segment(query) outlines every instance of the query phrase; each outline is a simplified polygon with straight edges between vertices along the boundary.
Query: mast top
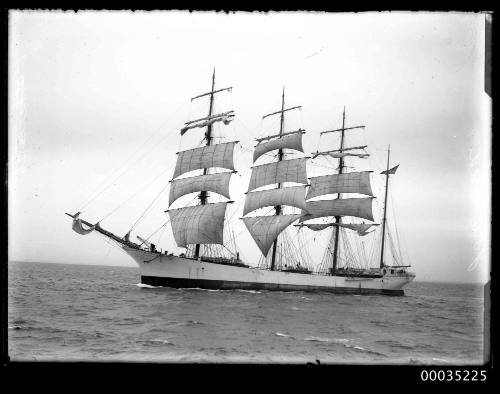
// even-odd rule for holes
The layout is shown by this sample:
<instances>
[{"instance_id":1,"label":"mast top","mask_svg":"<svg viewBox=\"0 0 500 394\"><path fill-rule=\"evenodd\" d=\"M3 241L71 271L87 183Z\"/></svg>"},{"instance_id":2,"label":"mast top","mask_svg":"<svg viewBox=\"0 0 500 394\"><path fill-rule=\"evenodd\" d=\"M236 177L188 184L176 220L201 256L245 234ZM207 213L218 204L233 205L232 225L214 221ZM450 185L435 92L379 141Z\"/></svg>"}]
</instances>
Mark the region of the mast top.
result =
<instances>
[{"instance_id":1,"label":"mast top","mask_svg":"<svg viewBox=\"0 0 500 394\"><path fill-rule=\"evenodd\" d=\"M284 113L285 112L295 109L300 109L303 107L301 106L294 106L296 107L292 107L285 109L280 110L263 116L262 119L263 119L270 116Z\"/></svg>"},{"instance_id":2,"label":"mast top","mask_svg":"<svg viewBox=\"0 0 500 394\"><path fill-rule=\"evenodd\" d=\"M349 128L344 127L345 117L345 107L344 105L343 114L343 121L342 128L331 130L327 130L320 133L320 135L333 132L339 132L339 131L343 132L349 130L359 129L362 128L364 129L367 126L361 125L360 126L348 127Z\"/></svg>"},{"instance_id":3,"label":"mast top","mask_svg":"<svg viewBox=\"0 0 500 394\"><path fill-rule=\"evenodd\" d=\"M207 92L191 98L191 101L195 100L195 99L203 97L209 95L213 96L216 92L217 93L224 91L232 91L232 87L230 87L214 90L215 84L215 67L214 67L212 79L212 87L210 92Z\"/></svg>"}]
</instances>

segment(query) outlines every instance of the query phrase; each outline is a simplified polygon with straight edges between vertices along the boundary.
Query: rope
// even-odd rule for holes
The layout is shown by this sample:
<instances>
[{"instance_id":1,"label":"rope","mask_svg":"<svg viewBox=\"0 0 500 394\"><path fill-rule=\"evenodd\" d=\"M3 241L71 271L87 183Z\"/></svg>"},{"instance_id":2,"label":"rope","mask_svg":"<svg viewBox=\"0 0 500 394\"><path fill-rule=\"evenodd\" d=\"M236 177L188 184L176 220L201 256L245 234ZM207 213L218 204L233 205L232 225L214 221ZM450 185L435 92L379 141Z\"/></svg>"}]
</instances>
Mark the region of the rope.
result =
<instances>
[{"instance_id":1,"label":"rope","mask_svg":"<svg viewBox=\"0 0 500 394\"><path fill-rule=\"evenodd\" d=\"M402 243L400 239L399 234L396 218L396 215L395 204L393 201L392 197L392 193L390 193L391 202L393 214L395 231L396 231L396 235L398 250L401 260L401 264L403 264L403 254L401 250ZM411 261L410 264L411 266Z\"/></svg>"},{"instance_id":2,"label":"rope","mask_svg":"<svg viewBox=\"0 0 500 394\"><path fill-rule=\"evenodd\" d=\"M162 228L166 226L170 221L170 217L166 222L162 224L162 225L146 238L145 237L145 241L149 241L150 238L155 234ZM143 242L139 245L141 245L145 242Z\"/></svg>"},{"instance_id":3,"label":"rope","mask_svg":"<svg viewBox=\"0 0 500 394\"><path fill-rule=\"evenodd\" d=\"M157 201L160 196L166 189L169 185L168 182L160 191L153 200L144 211L132 226L127 233L130 233L134 227L138 224L140 220L144 218L147 212L152 208L153 204Z\"/></svg>"},{"instance_id":4,"label":"rope","mask_svg":"<svg viewBox=\"0 0 500 394\"><path fill-rule=\"evenodd\" d=\"M134 161L131 160L131 158L137 155L148 143L150 141L162 130L168 121L178 112L180 108L183 104L182 103L173 111L172 115L165 119L163 123L154 131L150 135L142 145L121 165L111 172L108 176L94 191L82 204L79 209L75 210L81 212L92 202L111 186L128 171L131 166L141 160L150 150L147 151ZM115 177L107 186L100 190L105 184L109 182L109 178L120 169L122 170L120 174ZM169 135L165 135L159 140L161 141L156 142L153 149L159 146L160 142ZM100 191L97 193L98 189Z\"/></svg>"},{"instance_id":5,"label":"rope","mask_svg":"<svg viewBox=\"0 0 500 394\"><path fill-rule=\"evenodd\" d=\"M116 207L109 213L97 222L101 222L110 216L114 213L129 201L138 195L143 192L155 181L167 172L169 169L163 171L157 176L150 181L144 184L138 189L136 193L133 194L128 198Z\"/></svg>"}]
</instances>

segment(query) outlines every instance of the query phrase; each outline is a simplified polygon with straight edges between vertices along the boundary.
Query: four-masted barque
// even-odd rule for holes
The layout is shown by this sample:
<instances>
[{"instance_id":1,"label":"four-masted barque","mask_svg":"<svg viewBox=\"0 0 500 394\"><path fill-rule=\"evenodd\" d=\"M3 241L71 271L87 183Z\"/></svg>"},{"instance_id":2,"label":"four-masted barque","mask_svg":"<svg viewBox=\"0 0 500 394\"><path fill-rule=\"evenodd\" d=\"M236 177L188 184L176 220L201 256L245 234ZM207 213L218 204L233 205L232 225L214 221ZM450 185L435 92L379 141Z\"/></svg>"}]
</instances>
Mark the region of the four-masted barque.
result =
<instances>
[{"instance_id":1,"label":"four-masted barque","mask_svg":"<svg viewBox=\"0 0 500 394\"><path fill-rule=\"evenodd\" d=\"M370 171L346 172L345 158L365 158L367 145L345 147L346 133L365 126L345 127L345 108L341 128L320 133L340 133L340 146L336 149L317 151L309 157L304 155L302 140L306 130L285 131L285 114L302 106L285 107L285 93L283 88L280 110L263 116L263 119L277 115L280 121L280 132L257 139L253 152L253 166L241 218L234 218L242 221L262 254L260 262L256 267L240 259L235 240L227 241L224 236L227 206L232 203L229 191L230 180L235 171L233 157L238 141L218 142L213 133L213 124L228 124L236 117L233 110L213 114L215 94L231 91L232 87L215 89L215 69L210 92L194 97L190 101L203 97L209 97L209 110L207 116L186 122L179 134L194 133L201 129L205 131L203 146L178 152L173 178L170 183L168 216L176 244L186 252L178 254L163 252L148 240L137 236L140 243L130 241L130 231L122 237L80 218L81 213L67 214L73 218L73 229L81 235L96 231L115 243L139 264L142 284L180 288L232 289L296 291L324 291L338 293L402 295L404 286L416 277L404 264L386 264L384 253L386 234L387 195L390 175L395 173L398 166L390 168L388 149L387 169L381 173L386 179L382 226L373 222L372 201L375 197L371 189ZM369 267L368 260L358 266L349 263L349 258L342 258L342 252L353 255L347 239L351 236L361 237L380 232L380 257L377 267ZM291 253L291 249L302 249L287 232L328 232L330 233L321 265L308 260L303 253ZM307 162L323 158L338 160L336 172L307 178ZM192 193L198 193L199 204L175 208L170 208L178 199ZM226 201L214 201L215 196L224 197Z\"/></svg>"}]
</instances>

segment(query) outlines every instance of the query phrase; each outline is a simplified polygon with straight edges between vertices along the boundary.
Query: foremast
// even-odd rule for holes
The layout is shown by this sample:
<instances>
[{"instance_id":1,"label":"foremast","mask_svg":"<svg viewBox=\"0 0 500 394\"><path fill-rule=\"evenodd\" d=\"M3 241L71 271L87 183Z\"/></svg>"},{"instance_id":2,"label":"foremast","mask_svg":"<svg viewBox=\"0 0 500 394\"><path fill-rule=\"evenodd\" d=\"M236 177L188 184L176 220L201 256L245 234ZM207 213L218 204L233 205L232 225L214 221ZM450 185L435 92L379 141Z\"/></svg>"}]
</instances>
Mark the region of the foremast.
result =
<instances>
[{"instance_id":1,"label":"foremast","mask_svg":"<svg viewBox=\"0 0 500 394\"><path fill-rule=\"evenodd\" d=\"M215 69L214 67L212 78L212 84L210 94L209 92L210 97L208 117L209 118L212 116L214 99L215 81ZM207 129L205 137L206 141L206 146L210 146L212 139L212 127L213 123L209 123L207 126ZM207 201L207 191L202 190L199 195L200 204L205 205ZM197 259L200 253L200 244L196 244L195 249L194 258ZM203 175L207 175L208 171L208 167L203 170Z\"/></svg>"},{"instance_id":2,"label":"foremast","mask_svg":"<svg viewBox=\"0 0 500 394\"><path fill-rule=\"evenodd\" d=\"M279 135L282 136L283 132L284 122L284 118L285 94L283 86L282 97L282 103L280 117L280 128ZM273 248L271 266L271 270L275 270L275 265L276 255L278 244L278 239L277 237L273 244ZM284 157L284 153L281 147L278 151L278 162L282 161ZM281 212L281 205L275 205L275 214L280 216ZM281 183L278 183L277 188L281 190ZM263 120L264 118L267 116L263 116Z\"/></svg>"},{"instance_id":3,"label":"foremast","mask_svg":"<svg viewBox=\"0 0 500 394\"><path fill-rule=\"evenodd\" d=\"M277 161L252 167L252 173L246 197L243 216L257 209L269 206L274 206L275 214L271 216L263 216L243 217L242 219L265 258L272 246L272 251L270 269L275 271L278 246L278 235L303 214L294 214L284 215L282 206L287 205L305 209L305 188L308 183L306 168L306 157L297 159L285 160L285 154L284 149L290 149L303 152L302 141L303 129L289 132L284 131L285 112L302 108L299 106L285 108L285 93L283 87L281 105L281 110L264 115L261 119L280 114L280 133L257 139L253 158L254 164L262 155L277 149ZM303 183L302 186L283 187L285 182ZM277 188L262 190L253 190L277 183Z\"/></svg>"},{"instance_id":4,"label":"foremast","mask_svg":"<svg viewBox=\"0 0 500 394\"><path fill-rule=\"evenodd\" d=\"M186 150L177 153L177 161L170 189L169 207L179 198L189 193L198 192L199 205L167 210L169 214L175 240L178 246L188 248L189 245L194 245L194 252L193 257L197 259L201 258L201 245L217 244L224 245L223 235L226 206L233 201L213 203L208 203L208 191L213 192L230 199L229 188L229 183L231 176L235 171L233 159L233 153L235 145L238 141L217 144L213 142L213 123L220 122L227 125L234 119L234 110L214 115L214 95L220 92L231 91L232 87L215 89L215 69L213 70L211 91L192 97L191 101L203 97L209 96L209 107L208 116L194 120L186 122L179 134L184 135L188 130L198 128L206 128L204 139L207 143L202 147ZM189 177L178 177L195 170L202 170L202 174ZM210 168L226 169L231 171L209 173Z\"/></svg>"}]
</instances>

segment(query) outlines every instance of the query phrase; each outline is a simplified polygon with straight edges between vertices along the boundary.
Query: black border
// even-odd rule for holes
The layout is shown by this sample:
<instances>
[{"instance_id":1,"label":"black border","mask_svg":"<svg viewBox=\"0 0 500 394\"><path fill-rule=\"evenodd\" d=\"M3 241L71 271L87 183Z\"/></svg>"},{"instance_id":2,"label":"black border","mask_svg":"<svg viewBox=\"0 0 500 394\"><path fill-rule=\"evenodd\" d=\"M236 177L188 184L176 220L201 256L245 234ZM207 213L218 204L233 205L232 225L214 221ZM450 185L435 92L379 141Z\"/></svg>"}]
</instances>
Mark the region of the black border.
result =
<instances>
[{"instance_id":1,"label":"black border","mask_svg":"<svg viewBox=\"0 0 500 394\"><path fill-rule=\"evenodd\" d=\"M32 384L36 387L57 387L65 380L71 384L64 386L69 390L87 387L97 389L107 387L136 387L145 391L153 390L153 385L167 392L179 386L190 389L197 388L238 391L254 388L263 391L270 389L271 380L283 389L305 385L309 391L320 385L330 391L351 389L365 383L373 388L397 388L402 391L418 383L420 387L438 384L466 385L472 387L490 385L497 381L494 365L498 352L498 343L495 336L496 320L493 310L497 304L498 291L491 285L490 346L490 361L483 366L369 365L323 365L313 360L305 365L287 364L177 364L97 362L10 362L7 352L7 269L8 253L7 249L8 233L7 219L8 211L7 201L8 115L8 8L2 8L2 42L4 56L2 66L3 96L3 125L1 157L4 167L4 181L2 205L3 218L1 234L3 246L3 262L1 270L1 312L2 374L8 377L2 383L12 382L20 389ZM409 10L442 11L474 11L495 10L494 6L489 4L482 6L475 2L469 7L450 1L445 7L437 8L435 2L405 9L401 4L357 9L351 5L325 4L310 2L303 6L291 3L272 6L269 2L263 3L255 2L250 6L242 6L235 3L207 6L196 5L192 7L183 2L168 2L169 9L216 10L224 12L245 11L353 11ZM422 382L420 375L422 370L487 370L487 382ZM23 6L12 4L11 9L104 9L101 2L98 6L69 8L65 5L39 6L30 3ZM497 138L492 134L492 181L495 177L494 164ZM496 51L492 49L497 41L496 29L492 29L491 61L495 64ZM491 253L491 276L493 281L496 271L493 247ZM497 211L493 199L496 188L492 182L492 223ZM128 8L106 6L105 9L116 10ZM138 10L155 10L151 8L129 7ZM492 247L496 233L492 225ZM236 386L231 382L235 378L239 379ZM492 82L495 72L492 66L491 73ZM494 122L496 112L493 106Z\"/></svg>"}]
</instances>

